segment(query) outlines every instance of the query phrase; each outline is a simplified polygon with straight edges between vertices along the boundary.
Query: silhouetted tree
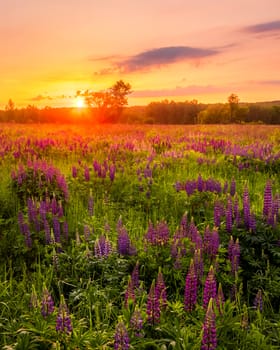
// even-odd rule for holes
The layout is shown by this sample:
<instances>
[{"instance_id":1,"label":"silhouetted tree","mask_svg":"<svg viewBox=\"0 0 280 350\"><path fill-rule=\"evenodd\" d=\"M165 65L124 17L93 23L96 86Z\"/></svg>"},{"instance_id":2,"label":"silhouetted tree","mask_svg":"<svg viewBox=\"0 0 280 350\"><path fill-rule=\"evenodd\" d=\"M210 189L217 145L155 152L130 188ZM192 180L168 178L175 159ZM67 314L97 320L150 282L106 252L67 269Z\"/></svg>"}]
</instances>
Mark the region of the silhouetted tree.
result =
<instances>
[{"instance_id":1,"label":"silhouetted tree","mask_svg":"<svg viewBox=\"0 0 280 350\"><path fill-rule=\"evenodd\" d=\"M236 94L232 93L228 98L228 102L230 109L230 122L235 122L236 113L238 109L239 99L239 98Z\"/></svg>"},{"instance_id":2,"label":"silhouetted tree","mask_svg":"<svg viewBox=\"0 0 280 350\"><path fill-rule=\"evenodd\" d=\"M77 91L76 96L83 96L87 105L92 108L92 107L96 107L98 114L98 118L100 122L109 121L114 122L119 120L124 107L128 102L127 97L131 92L131 85L128 83L126 83L122 80L118 80L113 86L106 90L97 92L86 90L85 92Z\"/></svg>"}]
</instances>

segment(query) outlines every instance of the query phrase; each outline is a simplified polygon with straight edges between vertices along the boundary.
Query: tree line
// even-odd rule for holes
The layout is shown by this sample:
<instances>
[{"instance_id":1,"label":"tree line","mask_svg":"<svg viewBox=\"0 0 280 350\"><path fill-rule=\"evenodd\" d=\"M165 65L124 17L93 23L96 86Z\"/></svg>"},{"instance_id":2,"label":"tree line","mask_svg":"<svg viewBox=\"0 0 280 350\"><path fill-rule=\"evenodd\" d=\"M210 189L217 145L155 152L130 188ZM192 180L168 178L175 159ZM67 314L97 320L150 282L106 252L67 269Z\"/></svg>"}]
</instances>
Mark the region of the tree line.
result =
<instances>
[{"instance_id":1,"label":"tree line","mask_svg":"<svg viewBox=\"0 0 280 350\"><path fill-rule=\"evenodd\" d=\"M208 104L202 104L195 100L180 102L170 101L166 99L159 102L152 102L145 106L139 106L127 107L128 101L128 95L132 92L130 84L120 80L111 87L103 91L77 91L76 97L83 98L88 108L54 108L46 107L40 110L35 106L31 105L21 109L16 108L14 102L10 99L7 104L5 110L0 111L0 122L35 123L75 123L79 122L88 123L139 123L162 124L218 124L241 123L249 123L280 124L280 101L265 103L241 103L237 95L232 93L228 98L226 103Z\"/></svg>"}]
</instances>

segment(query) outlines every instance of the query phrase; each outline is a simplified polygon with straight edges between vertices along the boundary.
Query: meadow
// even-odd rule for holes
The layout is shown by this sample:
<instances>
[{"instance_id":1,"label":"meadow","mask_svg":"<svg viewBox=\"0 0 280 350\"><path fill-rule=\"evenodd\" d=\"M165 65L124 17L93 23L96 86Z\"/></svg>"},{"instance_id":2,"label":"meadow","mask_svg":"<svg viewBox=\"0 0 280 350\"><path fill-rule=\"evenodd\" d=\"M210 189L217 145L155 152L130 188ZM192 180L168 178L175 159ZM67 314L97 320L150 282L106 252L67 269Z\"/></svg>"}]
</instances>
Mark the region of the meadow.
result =
<instances>
[{"instance_id":1,"label":"meadow","mask_svg":"<svg viewBox=\"0 0 280 350\"><path fill-rule=\"evenodd\" d=\"M0 131L0 346L4 350L17 349L179 349L228 349L280 349L280 145L280 130L278 126L251 125L166 126L162 125L106 125L80 126L36 124L32 125L2 124Z\"/></svg>"}]
</instances>

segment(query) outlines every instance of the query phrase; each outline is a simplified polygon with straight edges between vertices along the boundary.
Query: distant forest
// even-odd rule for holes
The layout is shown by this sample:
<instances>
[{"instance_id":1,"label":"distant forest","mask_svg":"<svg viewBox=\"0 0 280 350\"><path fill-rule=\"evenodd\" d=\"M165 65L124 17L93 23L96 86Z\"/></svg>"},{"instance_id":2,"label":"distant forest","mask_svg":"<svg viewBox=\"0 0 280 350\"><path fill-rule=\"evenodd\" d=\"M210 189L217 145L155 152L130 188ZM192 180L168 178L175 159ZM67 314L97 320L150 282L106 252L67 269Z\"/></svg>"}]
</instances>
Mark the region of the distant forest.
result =
<instances>
[{"instance_id":1,"label":"distant forest","mask_svg":"<svg viewBox=\"0 0 280 350\"><path fill-rule=\"evenodd\" d=\"M240 103L236 95L232 94L228 99L228 103L210 104L205 104L199 103L195 100L182 102L177 102L166 100L159 102L152 102L146 106L140 106L124 107L116 111L109 108L100 110L98 107L84 108L53 108L47 107L40 109L31 105L20 109L16 108L12 100L9 101L5 109L0 111L0 122L11 123L112 123L139 123L162 124L214 124L247 123L280 124L280 101L257 103Z\"/></svg>"}]
</instances>

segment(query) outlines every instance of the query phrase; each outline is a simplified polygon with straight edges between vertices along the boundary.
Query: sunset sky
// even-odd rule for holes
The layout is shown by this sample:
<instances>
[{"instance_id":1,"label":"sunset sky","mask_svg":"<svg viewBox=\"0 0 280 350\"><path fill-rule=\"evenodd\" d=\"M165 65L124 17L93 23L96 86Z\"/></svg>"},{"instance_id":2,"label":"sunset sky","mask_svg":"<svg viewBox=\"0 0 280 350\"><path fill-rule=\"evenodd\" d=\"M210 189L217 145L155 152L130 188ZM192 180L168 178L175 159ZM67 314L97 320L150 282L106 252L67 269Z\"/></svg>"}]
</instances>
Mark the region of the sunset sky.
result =
<instances>
[{"instance_id":1,"label":"sunset sky","mask_svg":"<svg viewBox=\"0 0 280 350\"><path fill-rule=\"evenodd\" d=\"M88 89L97 91L108 88L120 79L131 84L133 92L129 97L129 105L139 105L166 98L181 101L196 99L200 102L225 102L231 93L236 93L242 102L246 102L280 100L280 0L198 0L194 1L180 0L14 0L0 1L0 108L4 108L10 97L18 108L33 104L39 107L50 106L77 106L76 91Z\"/></svg>"}]
</instances>

